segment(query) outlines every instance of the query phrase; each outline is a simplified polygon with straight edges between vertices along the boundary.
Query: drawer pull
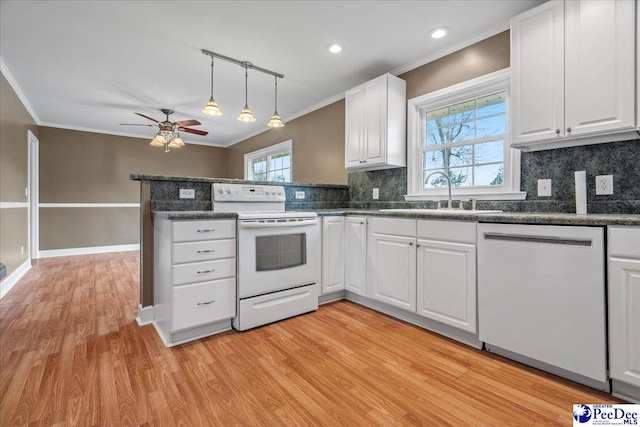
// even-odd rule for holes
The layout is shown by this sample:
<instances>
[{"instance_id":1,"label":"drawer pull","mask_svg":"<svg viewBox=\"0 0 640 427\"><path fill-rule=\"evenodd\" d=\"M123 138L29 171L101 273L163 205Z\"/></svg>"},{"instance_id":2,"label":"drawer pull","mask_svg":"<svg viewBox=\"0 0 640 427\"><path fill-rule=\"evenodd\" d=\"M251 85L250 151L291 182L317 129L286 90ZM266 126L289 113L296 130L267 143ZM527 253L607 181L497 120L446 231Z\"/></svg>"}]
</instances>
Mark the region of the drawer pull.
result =
<instances>
[{"instance_id":1,"label":"drawer pull","mask_svg":"<svg viewBox=\"0 0 640 427\"><path fill-rule=\"evenodd\" d=\"M197 252L198 254L203 253L211 253L216 251L214 250L211 249L207 250L198 250Z\"/></svg>"},{"instance_id":2,"label":"drawer pull","mask_svg":"<svg viewBox=\"0 0 640 427\"><path fill-rule=\"evenodd\" d=\"M197 271L197 274L209 274L213 272L215 272L215 270L211 269L213 270Z\"/></svg>"},{"instance_id":3,"label":"drawer pull","mask_svg":"<svg viewBox=\"0 0 640 427\"><path fill-rule=\"evenodd\" d=\"M197 303L198 306L202 306L211 304L215 302L215 300L210 300L212 301L204 302Z\"/></svg>"},{"instance_id":4,"label":"drawer pull","mask_svg":"<svg viewBox=\"0 0 640 427\"><path fill-rule=\"evenodd\" d=\"M216 230L214 229L198 229L197 232L200 233L204 233L213 232Z\"/></svg>"}]
</instances>

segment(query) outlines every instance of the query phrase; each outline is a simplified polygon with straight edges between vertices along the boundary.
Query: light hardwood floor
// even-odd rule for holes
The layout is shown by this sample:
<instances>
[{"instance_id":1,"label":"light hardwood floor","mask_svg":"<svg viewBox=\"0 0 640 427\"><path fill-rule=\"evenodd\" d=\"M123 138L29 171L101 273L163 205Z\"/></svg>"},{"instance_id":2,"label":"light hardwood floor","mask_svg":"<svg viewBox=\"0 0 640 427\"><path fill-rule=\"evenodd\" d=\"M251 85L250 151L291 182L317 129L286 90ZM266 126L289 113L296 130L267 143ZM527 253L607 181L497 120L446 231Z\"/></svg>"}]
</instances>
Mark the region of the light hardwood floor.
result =
<instances>
[{"instance_id":1,"label":"light hardwood floor","mask_svg":"<svg viewBox=\"0 0 640 427\"><path fill-rule=\"evenodd\" d=\"M138 298L138 253L127 253L45 259L37 262L29 273L0 302L0 425L119 426L130 425L255 426L308 425L335 426L408 425L437 426L572 426L572 404L615 402L610 396L471 348L349 302L331 303L312 313L242 333L233 331L170 349L164 347L152 326L139 327L135 320Z\"/></svg>"}]
</instances>

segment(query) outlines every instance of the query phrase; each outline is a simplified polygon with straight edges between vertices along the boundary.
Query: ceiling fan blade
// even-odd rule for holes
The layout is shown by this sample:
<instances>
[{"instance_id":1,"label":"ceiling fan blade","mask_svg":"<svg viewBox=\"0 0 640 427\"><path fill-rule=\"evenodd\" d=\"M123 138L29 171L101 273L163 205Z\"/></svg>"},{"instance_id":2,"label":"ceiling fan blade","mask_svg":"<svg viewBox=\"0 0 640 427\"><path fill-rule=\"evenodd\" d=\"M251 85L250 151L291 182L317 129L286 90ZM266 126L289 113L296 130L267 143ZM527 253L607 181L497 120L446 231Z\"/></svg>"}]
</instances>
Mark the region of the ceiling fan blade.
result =
<instances>
[{"instance_id":1,"label":"ceiling fan blade","mask_svg":"<svg viewBox=\"0 0 640 427\"><path fill-rule=\"evenodd\" d=\"M178 127L178 130L181 132L191 133L194 134L204 136L208 134L208 132L199 130L182 127Z\"/></svg>"},{"instance_id":2,"label":"ceiling fan blade","mask_svg":"<svg viewBox=\"0 0 640 427\"><path fill-rule=\"evenodd\" d=\"M121 124L119 125L134 126L141 126L154 127L158 125L146 124Z\"/></svg>"},{"instance_id":3,"label":"ceiling fan blade","mask_svg":"<svg viewBox=\"0 0 640 427\"><path fill-rule=\"evenodd\" d=\"M202 124L198 121L194 119L189 119L191 120L177 121L173 123L173 124L177 126L191 126L200 125Z\"/></svg>"},{"instance_id":4,"label":"ceiling fan blade","mask_svg":"<svg viewBox=\"0 0 640 427\"><path fill-rule=\"evenodd\" d=\"M157 120L147 116L140 113L136 113L138 112L134 113L135 114L152 121L156 123L159 123L159 121L157 121Z\"/></svg>"}]
</instances>

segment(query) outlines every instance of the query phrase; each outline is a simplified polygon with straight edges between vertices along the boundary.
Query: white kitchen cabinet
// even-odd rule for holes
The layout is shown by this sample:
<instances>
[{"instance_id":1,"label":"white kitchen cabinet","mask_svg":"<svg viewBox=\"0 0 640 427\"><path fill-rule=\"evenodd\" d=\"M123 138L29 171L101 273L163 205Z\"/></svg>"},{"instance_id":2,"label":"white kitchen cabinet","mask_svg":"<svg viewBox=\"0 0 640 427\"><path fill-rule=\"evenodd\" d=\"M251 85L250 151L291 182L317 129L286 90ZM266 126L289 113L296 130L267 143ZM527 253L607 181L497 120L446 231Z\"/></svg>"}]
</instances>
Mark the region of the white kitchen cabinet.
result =
<instances>
[{"instance_id":1,"label":"white kitchen cabinet","mask_svg":"<svg viewBox=\"0 0 640 427\"><path fill-rule=\"evenodd\" d=\"M415 313L416 304L416 220L373 218L370 233L368 265L368 271L371 277L367 280L371 298Z\"/></svg>"},{"instance_id":2,"label":"white kitchen cabinet","mask_svg":"<svg viewBox=\"0 0 640 427\"><path fill-rule=\"evenodd\" d=\"M635 2L623 0L566 0L553 0L513 18L511 22L511 142L513 147L529 150L545 149L600 142L616 139L611 134L631 131L636 127L635 94Z\"/></svg>"},{"instance_id":3,"label":"white kitchen cabinet","mask_svg":"<svg viewBox=\"0 0 640 427\"><path fill-rule=\"evenodd\" d=\"M476 260L476 222L430 221L418 221L417 260L417 314L474 334L477 333Z\"/></svg>"},{"instance_id":4,"label":"white kitchen cabinet","mask_svg":"<svg viewBox=\"0 0 640 427\"><path fill-rule=\"evenodd\" d=\"M350 90L345 93L345 165L346 169L371 170L406 166L406 81L389 74L386 74Z\"/></svg>"},{"instance_id":5,"label":"white kitchen cabinet","mask_svg":"<svg viewBox=\"0 0 640 427\"><path fill-rule=\"evenodd\" d=\"M236 221L232 219L218 220L174 220L155 218L154 223L154 289L153 324L164 343L168 347L231 329L231 320L236 314Z\"/></svg>"},{"instance_id":6,"label":"white kitchen cabinet","mask_svg":"<svg viewBox=\"0 0 640 427\"><path fill-rule=\"evenodd\" d=\"M345 270L345 290L355 293L362 296L366 296L366 289L365 285L366 281L367 241L367 220L363 217L346 217L345 230L345 257L346 261Z\"/></svg>"},{"instance_id":7,"label":"white kitchen cabinet","mask_svg":"<svg viewBox=\"0 0 640 427\"><path fill-rule=\"evenodd\" d=\"M338 291L343 290L345 286L344 252L345 234L344 217L324 217L322 220L323 225L322 232L322 268L321 291L322 295Z\"/></svg>"},{"instance_id":8,"label":"white kitchen cabinet","mask_svg":"<svg viewBox=\"0 0 640 427\"><path fill-rule=\"evenodd\" d=\"M613 380L617 380L640 388L640 227L608 227L608 279L610 376Z\"/></svg>"}]
</instances>

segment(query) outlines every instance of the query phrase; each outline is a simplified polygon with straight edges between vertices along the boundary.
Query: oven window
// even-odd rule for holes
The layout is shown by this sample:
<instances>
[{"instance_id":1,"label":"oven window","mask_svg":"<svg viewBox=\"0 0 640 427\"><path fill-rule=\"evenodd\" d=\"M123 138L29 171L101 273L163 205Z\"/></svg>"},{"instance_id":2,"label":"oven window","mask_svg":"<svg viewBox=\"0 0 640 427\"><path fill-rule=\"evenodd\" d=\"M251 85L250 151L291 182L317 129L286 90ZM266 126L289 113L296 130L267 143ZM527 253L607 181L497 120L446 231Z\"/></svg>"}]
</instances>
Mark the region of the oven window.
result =
<instances>
[{"instance_id":1,"label":"oven window","mask_svg":"<svg viewBox=\"0 0 640 427\"><path fill-rule=\"evenodd\" d=\"M256 271L267 271L284 269L298 266L306 264L306 233L295 234L264 236L256 237Z\"/></svg>"}]
</instances>

